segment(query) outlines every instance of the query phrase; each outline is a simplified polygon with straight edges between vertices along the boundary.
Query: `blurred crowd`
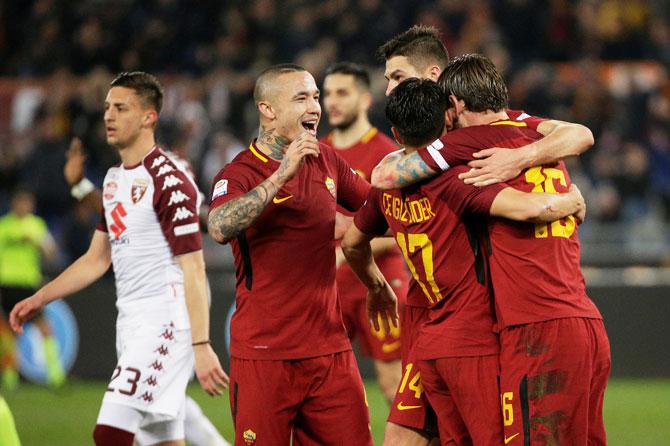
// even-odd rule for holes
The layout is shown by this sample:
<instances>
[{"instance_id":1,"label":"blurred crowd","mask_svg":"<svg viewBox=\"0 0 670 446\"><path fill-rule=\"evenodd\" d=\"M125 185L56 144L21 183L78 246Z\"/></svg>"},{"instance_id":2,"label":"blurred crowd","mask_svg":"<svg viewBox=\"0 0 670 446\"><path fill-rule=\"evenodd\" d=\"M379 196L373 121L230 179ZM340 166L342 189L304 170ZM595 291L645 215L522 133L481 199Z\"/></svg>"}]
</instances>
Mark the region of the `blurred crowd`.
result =
<instances>
[{"instance_id":1,"label":"blurred crowd","mask_svg":"<svg viewBox=\"0 0 670 446\"><path fill-rule=\"evenodd\" d=\"M439 28L451 55L478 51L491 57L507 78L512 108L524 109L531 114L582 123L593 131L597 145L578 160L571 160L573 175L588 197L590 221L605 224L622 222L630 227L645 227L667 247L666 225L670 223L670 5L662 0L443 0L439 1L369 0L231 0L227 1L151 0L13 0L0 3L0 110L0 171L0 215L6 210L13 190L26 187L36 195L38 213L44 216L67 249L66 261L82 253L89 241L81 235L96 218L70 198L62 173L67 147L73 135L81 138L88 154L88 176L98 185L108 167L117 162L116 153L105 144L101 110L105 95L115 72L141 69L160 75L166 94L158 135L160 143L190 160L203 190L207 191L212 177L257 133L257 118L251 95L256 74L271 63L293 61L306 67L320 81L328 64L346 59L370 67L376 101L371 120L383 130L388 131L383 115L383 63L374 55L378 45L417 22ZM328 130L322 119L321 134Z\"/></svg>"}]
</instances>

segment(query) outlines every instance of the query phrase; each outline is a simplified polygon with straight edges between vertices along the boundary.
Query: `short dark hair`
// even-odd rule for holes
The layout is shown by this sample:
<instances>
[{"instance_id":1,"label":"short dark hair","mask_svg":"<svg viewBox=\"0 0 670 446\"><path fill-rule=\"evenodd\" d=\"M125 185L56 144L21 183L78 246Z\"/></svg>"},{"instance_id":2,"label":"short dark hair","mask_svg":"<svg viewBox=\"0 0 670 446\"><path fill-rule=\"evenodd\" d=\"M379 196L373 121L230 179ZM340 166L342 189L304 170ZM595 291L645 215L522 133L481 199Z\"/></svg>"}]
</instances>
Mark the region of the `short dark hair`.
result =
<instances>
[{"instance_id":1,"label":"short dark hair","mask_svg":"<svg viewBox=\"0 0 670 446\"><path fill-rule=\"evenodd\" d=\"M388 99L385 110L386 117L397 131L403 143L416 147L427 144L440 137L445 127L445 115L448 105L447 97L443 90L434 81L427 79L410 78L402 82L393 90Z\"/></svg>"},{"instance_id":2,"label":"short dark hair","mask_svg":"<svg viewBox=\"0 0 670 446\"><path fill-rule=\"evenodd\" d=\"M453 59L443 71L438 80L438 84L444 89L447 95L454 95L459 99L463 100L467 109L473 112L484 112L488 110L499 111L508 108L508 89L501 74L490 59L480 54L464 54Z\"/></svg>"},{"instance_id":3,"label":"short dark hair","mask_svg":"<svg viewBox=\"0 0 670 446\"><path fill-rule=\"evenodd\" d=\"M161 111L163 99L163 90L161 85L156 77L148 73L139 71L133 72L121 72L110 84L111 87L123 87L133 89L144 102L155 109L158 114Z\"/></svg>"},{"instance_id":4,"label":"short dark hair","mask_svg":"<svg viewBox=\"0 0 670 446\"><path fill-rule=\"evenodd\" d=\"M356 83L365 90L369 90L371 83L368 71L361 65L351 62L338 62L329 66L326 71L325 76L333 74L338 74L351 75Z\"/></svg>"},{"instance_id":5,"label":"short dark hair","mask_svg":"<svg viewBox=\"0 0 670 446\"><path fill-rule=\"evenodd\" d=\"M437 28L420 25L415 25L404 32L395 36L378 48L377 52L380 59L387 60L395 56L403 56L407 58L412 65L421 70L425 69L430 64L436 63L442 70L449 62L449 54L441 39L441 35Z\"/></svg>"},{"instance_id":6,"label":"short dark hair","mask_svg":"<svg viewBox=\"0 0 670 446\"><path fill-rule=\"evenodd\" d=\"M307 71L305 68L299 65L291 63L284 63L271 66L262 71L257 78L254 89L253 96L256 103L262 100L266 99L267 87L266 89L267 83L282 74L294 72L302 72Z\"/></svg>"}]
</instances>

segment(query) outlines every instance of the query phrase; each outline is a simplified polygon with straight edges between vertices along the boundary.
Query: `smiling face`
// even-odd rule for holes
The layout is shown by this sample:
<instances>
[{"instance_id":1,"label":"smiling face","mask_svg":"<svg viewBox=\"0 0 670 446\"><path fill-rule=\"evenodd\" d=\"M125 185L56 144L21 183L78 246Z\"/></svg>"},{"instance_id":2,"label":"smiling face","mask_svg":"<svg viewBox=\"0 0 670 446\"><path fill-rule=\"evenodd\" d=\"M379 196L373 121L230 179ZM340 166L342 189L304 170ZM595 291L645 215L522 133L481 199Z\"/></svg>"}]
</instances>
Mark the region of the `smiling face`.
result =
<instances>
[{"instance_id":1,"label":"smiling face","mask_svg":"<svg viewBox=\"0 0 670 446\"><path fill-rule=\"evenodd\" d=\"M274 120L273 124L276 134L284 137L291 141L295 140L304 131L316 137L318 124L321 116L321 108L319 102L320 92L311 74L305 71L299 71L280 74L275 81L275 87L267 101L273 110Z\"/></svg>"},{"instance_id":2,"label":"smiling face","mask_svg":"<svg viewBox=\"0 0 670 446\"><path fill-rule=\"evenodd\" d=\"M327 76L324 81L324 107L326 111L329 125L334 128L345 129L351 126L358 118L360 114L366 112L370 102L369 94L356 84L354 76L349 74L334 73Z\"/></svg>"},{"instance_id":3,"label":"smiling face","mask_svg":"<svg viewBox=\"0 0 670 446\"><path fill-rule=\"evenodd\" d=\"M108 93L105 102L105 108L104 119L106 131L107 143L121 150L132 145L139 137L143 129L152 128L157 118L157 112L151 108L145 105L134 89L123 87L112 87Z\"/></svg>"}]
</instances>

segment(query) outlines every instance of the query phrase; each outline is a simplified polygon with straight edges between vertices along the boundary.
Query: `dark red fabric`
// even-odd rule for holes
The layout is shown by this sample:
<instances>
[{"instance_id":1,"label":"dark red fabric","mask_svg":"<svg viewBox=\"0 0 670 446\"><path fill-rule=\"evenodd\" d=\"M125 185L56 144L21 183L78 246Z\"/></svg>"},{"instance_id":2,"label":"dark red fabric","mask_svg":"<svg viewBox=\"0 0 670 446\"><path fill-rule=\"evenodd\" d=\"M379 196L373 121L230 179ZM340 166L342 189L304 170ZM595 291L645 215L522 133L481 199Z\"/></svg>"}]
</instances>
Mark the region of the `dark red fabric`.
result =
<instances>
[{"instance_id":1,"label":"dark red fabric","mask_svg":"<svg viewBox=\"0 0 670 446\"><path fill-rule=\"evenodd\" d=\"M97 424L92 435L96 446L133 446L134 434L131 432L125 431L111 426Z\"/></svg>"}]
</instances>

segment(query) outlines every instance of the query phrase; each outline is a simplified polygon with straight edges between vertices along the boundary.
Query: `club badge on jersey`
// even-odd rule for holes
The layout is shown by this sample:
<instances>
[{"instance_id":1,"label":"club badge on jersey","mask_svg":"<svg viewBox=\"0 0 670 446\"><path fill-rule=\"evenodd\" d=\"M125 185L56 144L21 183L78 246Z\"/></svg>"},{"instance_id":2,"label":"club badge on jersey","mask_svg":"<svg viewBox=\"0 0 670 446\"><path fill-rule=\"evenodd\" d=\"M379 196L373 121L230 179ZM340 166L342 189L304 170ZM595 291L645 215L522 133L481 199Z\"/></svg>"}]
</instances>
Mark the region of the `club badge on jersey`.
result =
<instances>
[{"instance_id":1,"label":"club badge on jersey","mask_svg":"<svg viewBox=\"0 0 670 446\"><path fill-rule=\"evenodd\" d=\"M131 188L131 198L134 204L137 204L143 197L148 187L149 182L145 179L138 178L133 181Z\"/></svg>"}]
</instances>

